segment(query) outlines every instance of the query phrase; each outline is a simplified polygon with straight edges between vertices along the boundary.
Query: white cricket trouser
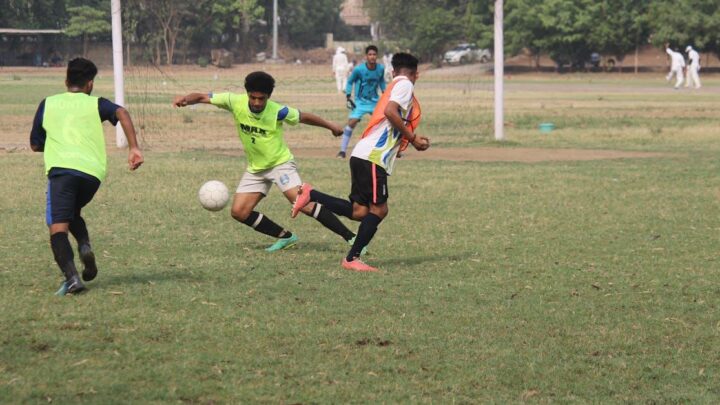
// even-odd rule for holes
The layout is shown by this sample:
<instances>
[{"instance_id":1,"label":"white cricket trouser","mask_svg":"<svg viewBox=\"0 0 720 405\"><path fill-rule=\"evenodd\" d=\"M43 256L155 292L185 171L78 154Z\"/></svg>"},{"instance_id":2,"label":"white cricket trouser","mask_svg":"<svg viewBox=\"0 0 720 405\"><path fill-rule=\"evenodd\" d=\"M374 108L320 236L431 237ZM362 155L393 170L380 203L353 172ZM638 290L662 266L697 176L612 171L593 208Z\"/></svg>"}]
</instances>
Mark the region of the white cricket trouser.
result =
<instances>
[{"instance_id":1,"label":"white cricket trouser","mask_svg":"<svg viewBox=\"0 0 720 405\"><path fill-rule=\"evenodd\" d=\"M686 81L685 87L689 87L689 86L693 85L696 89L701 87L701 85L698 72L698 67L689 66L687 70Z\"/></svg>"},{"instance_id":2,"label":"white cricket trouser","mask_svg":"<svg viewBox=\"0 0 720 405\"><path fill-rule=\"evenodd\" d=\"M673 68L666 77L666 80L670 81L672 79L673 75L676 75L677 79L676 80L675 88L679 88L682 85L683 81L683 76L682 69L680 68Z\"/></svg>"},{"instance_id":3,"label":"white cricket trouser","mask_svg":"<svg viewBox=\"0 0 720 405\"><path fill-rule=\"evenodd\" d=\"M347 80L347 76L344 71L340 72L336 72L335 74L337 89L339 93L344 93L345 91Z\"/></svg>"}]
</instances>

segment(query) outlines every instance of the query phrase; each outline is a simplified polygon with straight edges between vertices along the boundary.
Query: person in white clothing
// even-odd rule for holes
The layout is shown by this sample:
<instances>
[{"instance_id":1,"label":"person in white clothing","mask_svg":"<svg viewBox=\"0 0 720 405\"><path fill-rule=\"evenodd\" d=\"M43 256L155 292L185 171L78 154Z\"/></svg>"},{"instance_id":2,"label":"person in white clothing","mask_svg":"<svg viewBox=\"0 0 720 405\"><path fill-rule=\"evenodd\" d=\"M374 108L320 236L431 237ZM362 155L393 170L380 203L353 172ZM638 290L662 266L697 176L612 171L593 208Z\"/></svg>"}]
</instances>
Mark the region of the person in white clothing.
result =
<instances>
[{"instance_id":1,"label":"person in white clothing","mask_svg":"<svg viewBox=\"0 0 720 405\"><path fill-rule=\"evenodd\" d=\"M347 56L345 53L345 49L341 47L338 47L335 54L333 58L332 67L333 72L335 76L336 81L337 89L339 93L343 93L345 90L348 74L350 64L349 64Z\"/></svg>"},{"instance_id":2,"label":"person in white clothing","mask_svg":"<svg viewBox=\"0 0 720 405\"><path fill-rule=\"evenodd\" d=\"M666 81L670 81L675 74L676 78L676 82L674 88L677 89L683 84L683 68L686 66L684 58L681 53L675 51L670 48L668 44L666 44L666 52L671 59L671 66L670 71L666 77Z\"/></svg>"},{"instance_id":3,"label":"person in white clothing","mask_svg":"<svg viewBox=\"0 0 720 405\"><path fill-rule=\"evenodd\" d=\"M690 63L689 67L686 70L686 80L685 87L689 87L692 83L695 89L699 89L701 85L699 77L700 63L700 57L698 52L694 50L691 46L687 46L685 50L688 56Z\"/></svg>"}]
</instances>

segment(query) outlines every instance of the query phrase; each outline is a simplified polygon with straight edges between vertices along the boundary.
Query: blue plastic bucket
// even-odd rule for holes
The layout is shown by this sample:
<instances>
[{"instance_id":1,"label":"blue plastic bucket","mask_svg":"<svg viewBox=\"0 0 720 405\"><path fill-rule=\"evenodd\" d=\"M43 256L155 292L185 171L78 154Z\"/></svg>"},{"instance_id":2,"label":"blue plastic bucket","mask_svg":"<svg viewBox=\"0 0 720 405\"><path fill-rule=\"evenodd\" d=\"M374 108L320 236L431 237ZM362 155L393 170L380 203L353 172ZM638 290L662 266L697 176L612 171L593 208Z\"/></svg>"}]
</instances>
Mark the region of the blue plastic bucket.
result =
<instances>
[{"instance_id":1,"label":"blue plastic bucket","mask_svg":"<svg viewBox=\"0 0 720 405\"><path fill-rule=\"evenodd\" d=\"M555 128L555 124L553 123L548 123L550 122L546 123L543 123L539 124L539 129L541 133L548 133L552 132Z\"/></svg>"}]
</instances>

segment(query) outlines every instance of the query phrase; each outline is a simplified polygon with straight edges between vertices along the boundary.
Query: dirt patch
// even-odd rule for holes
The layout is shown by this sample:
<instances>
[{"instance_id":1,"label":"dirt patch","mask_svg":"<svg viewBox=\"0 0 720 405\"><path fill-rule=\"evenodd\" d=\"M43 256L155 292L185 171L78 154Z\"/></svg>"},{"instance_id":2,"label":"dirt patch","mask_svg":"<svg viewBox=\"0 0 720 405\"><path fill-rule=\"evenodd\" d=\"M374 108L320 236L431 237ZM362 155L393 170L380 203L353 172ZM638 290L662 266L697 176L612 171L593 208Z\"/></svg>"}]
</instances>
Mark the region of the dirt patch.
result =
<instances>
[{"instance_id":1,"label":"dirt patch","mask_svg":"<svg viewBox=\"0 0 720 405\"><path fill-rule=\"evenodd\" d=\"M635 158L653 158L673 156L673 154L654 152L643 152L608 150L570 149L517 148L475 147L471 148L465 147L461 148L432 148L425 152L407 150L401 159L414 160L438 160L461 161L498 162L515 162L530 163L550 161L578 161ZM337 148L292 148L293 154L298 158L333 158L337 152ZM226 151L222 154L237 155L242 155L242 151Z\"/></svg>"}]
</instances>

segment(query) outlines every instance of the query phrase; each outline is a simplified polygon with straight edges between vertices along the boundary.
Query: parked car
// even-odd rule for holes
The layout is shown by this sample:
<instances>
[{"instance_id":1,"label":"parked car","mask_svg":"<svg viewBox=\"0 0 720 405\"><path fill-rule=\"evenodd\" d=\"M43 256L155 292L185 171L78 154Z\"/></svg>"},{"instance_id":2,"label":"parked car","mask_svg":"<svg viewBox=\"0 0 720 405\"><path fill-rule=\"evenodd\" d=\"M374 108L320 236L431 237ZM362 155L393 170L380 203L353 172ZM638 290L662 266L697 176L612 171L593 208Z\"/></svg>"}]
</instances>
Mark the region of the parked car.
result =
<instances>
[{"instance_id":1,"label":"parked car","mask_svg":"<svg viewBox=\"0 0 720 405\"><path fill-rule=\"evenodd\" d=\"M478 48L475 44L467 43L462 43L445 53L443 59L446 63L455 64L459 64L477 62L485 63L490 61L492 58L492 54L489 49L484 49Z\"/></svg>"}]
</instances>

